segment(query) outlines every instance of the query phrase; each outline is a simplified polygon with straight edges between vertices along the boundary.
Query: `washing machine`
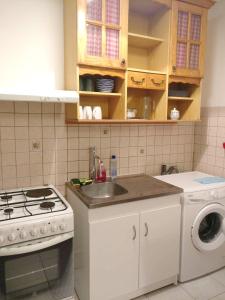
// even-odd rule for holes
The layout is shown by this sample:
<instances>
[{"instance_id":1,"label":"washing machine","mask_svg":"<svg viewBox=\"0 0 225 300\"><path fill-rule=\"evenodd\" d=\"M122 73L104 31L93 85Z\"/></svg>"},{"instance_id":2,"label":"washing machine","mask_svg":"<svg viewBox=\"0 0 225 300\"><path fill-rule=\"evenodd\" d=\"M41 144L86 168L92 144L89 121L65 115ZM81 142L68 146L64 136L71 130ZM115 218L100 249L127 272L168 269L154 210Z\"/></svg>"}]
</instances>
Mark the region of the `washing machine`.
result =
<instances>
[{"instance_id":1,"label":"washing machine","mask_svg":"<svg viewBox=\"0 0 225 300\"><path fill-rule=\"evenodd\" d=\"M182 205L181 244L180 270L179 279L180 282L184 282L207 274L225 266L225 178L217 177L199 172L189 172L183 173L160 176L156 176L156 178L184 189L181 201Z\"/></svg>"}]
</instances>

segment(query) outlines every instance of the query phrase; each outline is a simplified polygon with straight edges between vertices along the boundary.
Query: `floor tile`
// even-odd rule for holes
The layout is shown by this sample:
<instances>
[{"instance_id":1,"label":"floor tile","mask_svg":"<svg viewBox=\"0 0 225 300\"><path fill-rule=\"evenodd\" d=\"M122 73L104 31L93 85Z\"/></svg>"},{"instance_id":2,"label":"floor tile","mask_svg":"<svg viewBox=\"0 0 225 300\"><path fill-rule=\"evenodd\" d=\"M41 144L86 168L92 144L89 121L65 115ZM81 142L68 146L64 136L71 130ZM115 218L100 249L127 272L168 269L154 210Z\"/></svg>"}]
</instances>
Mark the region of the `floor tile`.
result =
<instances>
[{"instance_id":1,"label":"floor tile","mask_svg":"<svg viewBox=\"0 0 225 300\"><path fill-rule=\"evenodd\" d=\"M225 268L224 268L220 270L211 274L212 279L213 278L225 286Z\"/></svg>"},{"instance_id":2,"label":"floor tile","mask_svg":"<svg viewBox=\"0 0 225 300\"><path fill-rule=\"evenodd\" d=\"M180 285L186 292L196 300L208 300L212 298L225 292L225 286L224 286L219 282L210 276L206 276L199 279L194 280Z\"/></svg>"},{"instance_id":3,"label":"floor tile","mask_svg":"<svg viewBox=\"0 0 225 300\"><path fill-rule=\"evenodd\" d=\"M164 288L154 292L150 293L147 298L149 300L192 300L194 299L187 294L181 287L177 286L170 286L165 288Z\"/></svg>"},{"instance_id":4,"label":"floor tile","mask_svg":"<svg viewBox=\"0 0 225 300\"><path fill-rule=\"evenodd\" d=\"M140 296L136 298L132 298L132 300L148 300L147 296L145 295L141 295L143 296Z\"/></svg>"},{"instance_id":5,"label":"floor tile","mask_svg":"<svg viewBox=\"0 0 225 300\"><path fill-rule=\"evenodd\" d=\"M211 300L225 300L225 293L223 294L222 294L210 299Z\"/></svg>"}]
</instances>

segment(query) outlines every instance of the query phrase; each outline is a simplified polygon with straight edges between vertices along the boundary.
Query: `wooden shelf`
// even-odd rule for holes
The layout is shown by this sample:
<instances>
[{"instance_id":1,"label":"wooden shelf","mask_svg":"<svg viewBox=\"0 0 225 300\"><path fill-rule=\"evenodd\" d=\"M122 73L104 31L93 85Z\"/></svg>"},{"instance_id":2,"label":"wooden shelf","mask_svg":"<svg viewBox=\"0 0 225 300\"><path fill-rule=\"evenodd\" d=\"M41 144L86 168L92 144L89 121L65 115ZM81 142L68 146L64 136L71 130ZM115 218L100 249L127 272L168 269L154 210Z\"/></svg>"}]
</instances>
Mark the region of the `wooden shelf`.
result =
<instances>
[{"instance_id":1,"label":"wooden shelf","mask_svg":"<svg viewBox=\"0 0 225 300\"><path fill-rule=\"evenodd\" d=\"M121 120L109 119L104 119L100 120L66 120L66 124L168 124L168 123L172 124L176 124L177 122L178 121L170 120L155 120L137 119Z\"/></svg>"},{"instance_id":2,"label":"wooden shelf","mask_svg":"<svg viewBox=\"0 0 225 300\"><path fill-rule=\"evenodd\" d=\"M97 97L95 96L100 97L121 97L122 94L120 93L114 93L98 92L82 91L80 91L79 94L80 96L84 96Z\"/></svg>"},{"instance_id":3,"label":"wooden shelf","mask_svg":"<svg viewBox=\"0 0 225 300\"><path fill-rule=\"evenodd\" d=\"M182 97L170 96L169 95L168 100L173 101L193 101L194 99L190 97Z\"/></svg>"},{"instance_id":4,"label":"wooden shelf","mask_svg":"<svg viewBox=\"0 0 225 300\"><path fill-rule=\"evenodd\" d=\"M128 33L128 45L131 46L139 48L145 48L150 49L154 47L163 42L164 42L164 40L159 38L148 36L132 33Z\"/></svg>"},{"instance_id":5,"label":"wooden shelf","mask_svg":"<svg viewBox=\"0 0 225 300\"><path fill-rule=\"evenodd\" d=\"M139 72L153 74L159 74L164 75L168 74L166 72L162 72L153 70L140 69L136 68L132 68L128 67L127 69L128 71Z\"/></svg>"}]
</instances>

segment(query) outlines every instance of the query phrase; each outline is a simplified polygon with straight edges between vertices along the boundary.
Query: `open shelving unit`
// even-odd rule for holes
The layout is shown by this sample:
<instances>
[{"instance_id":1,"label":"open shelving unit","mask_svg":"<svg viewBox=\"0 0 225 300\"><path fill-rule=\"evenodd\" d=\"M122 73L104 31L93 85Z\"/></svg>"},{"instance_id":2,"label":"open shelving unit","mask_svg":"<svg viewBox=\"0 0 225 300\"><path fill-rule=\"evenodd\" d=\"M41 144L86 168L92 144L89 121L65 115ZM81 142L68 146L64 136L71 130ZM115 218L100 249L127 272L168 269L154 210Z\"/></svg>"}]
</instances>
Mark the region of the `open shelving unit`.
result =
<instances>
[{"instance_id":1,"label":"open shelving unit","mask_svg":"<svg viewBox=\"0 0 225 300\"><path fill-rule=\"evenodd\" d=\"M159 74L164 75L168 74L166 72L162 72L153 70L146 69L134 68L128 67L127 70L130 71L135 72L139 72L149 74Z\"/></svg>"},{"instance_id":2,"label":"open shelving unit","mask_svg":"<svg viewBox=\"0 0 225 300\"><path fill-rule=\"evenodd\" d=\"M121 120L111 119L93 120L75 120L71 119L66 121L66 124L70 125L75 124L85 124L89 125L94 124L176 124L177 122L178 121L170 120L161 121L159 120L155 120L137 119L133 119Z\"/></svg>"},{"instance_id":3,"label":"open shelving unit","mask_svg":"<svg viewBox=\"0 0 225 300\"><path fill-rule=\"evenodd\" d=\"M183 79L181 78L179 83L179 78L177 77L175 82L173 82L173 79L170 79L169 89L168 104L168 120L170 117L170 113L171 109L176 108L180 113L180 117L179 121L198 121L200 118L200 104L201 92L200 83L196 82L195 83L190 80L186 79L186 81L182 82Z\"/></svg>"},{"instance_id":4,"label":"open shelving unit","mask_svg":"<svg viewBox=\"0 0 225 300\"><path fill-rule=\"evenodd\" d=\"M146 105L146 99L149 99L150 107L148 114L148 118L150 122L154 122L156 120L168 121L167 116L167 84L165 84L165 89L157 90L157 81L164 80L164 84L167 80L167 68L169 60L169 53L168 49L170 34L170 11L169 7L161 3L147 0L142 0L138 1L134 0L130 0L129 9L128 43L128 78L127 101L127 108L137 108L137 117L141 118ZM148 83L150 82L148 78L152 74L156 79L155 89L150 87ZM139 81L145 83L141 85L138 84ZM164 79L157 79L157 76ZM133 77L133 86L131 80ZM137 83L135 89L135 82Z\"/></svg>"},{"instance_id":5,"label":"open shelving unit","mask_svg":"<svg viewBox=\"0 0 225 300\"><path fill-rule=\"evenodd\" d=\"M79 94L81 96L97 97L111 97L109 98L117 97L121 97L122 95L122 93L114 93L98 92L84 91L80 91Z\"/></svg>"},{"instance_id":6,"label":"open shelving unit","mask_svg":"<svg viewBox=\"0 0 225 300\"><path fill-rule=\"evenodd\" d=\"M109 123L115 120L125 120L126 111L125 110L125 72L114 70L107 70L102 68L81 66L77 68L77 88L79 91L79 95L80 97L79 102L75 105L71 105L66 107L66 123L69 124L97 124L106 122ZM91 106L92 108L96 106L100 106L102 110L102 114L103 120L86 120L80 119L79 112L79 106ZM96 78L105 78L105 76L113 78L114 82L114 87L112 92L102 92L96 91ZM87 86L86 78L90 81L91 79L91 85ZM90 88L94 90L85 90Z\"/></svg>"},{"instance_id":7,"label":"open shelving unit","mask_svg":"<svg viewBox=\"0 0 225 300\"><path fill-rule=\"evenodd\" d=\"M168 99L170 101L193 101L194 99L190 97L183 97L169 96Z\"/></svg>"},{"instance_id":8,"label":"open shelving unit","mask_svg":"<svg viewBox=\"0 0 225 300\"><path fill-rule=\"evenodd\" d=\"M128 35L128 45L130 46L143 48L150 49L155 47L159 44L163 42L164 42L164 40L159 38L143 35L138 34L129 32Z\"/></svg>"}]
</instances>

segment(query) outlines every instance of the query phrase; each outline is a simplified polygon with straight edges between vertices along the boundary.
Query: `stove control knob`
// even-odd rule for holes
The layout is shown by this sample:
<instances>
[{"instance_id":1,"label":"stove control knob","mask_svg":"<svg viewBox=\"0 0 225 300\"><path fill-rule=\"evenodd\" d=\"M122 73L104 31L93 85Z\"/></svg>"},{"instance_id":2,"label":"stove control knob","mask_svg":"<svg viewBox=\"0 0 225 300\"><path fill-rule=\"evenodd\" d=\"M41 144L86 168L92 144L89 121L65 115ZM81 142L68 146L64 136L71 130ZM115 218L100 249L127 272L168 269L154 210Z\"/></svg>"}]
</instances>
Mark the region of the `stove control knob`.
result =
<instances>
[{"instance_id":1,"label":"stove control knob","mask_svg":"<svg viewBox=\"0 0 225 300\"><path fill-rule=\"evenodd\" d=\"M16 237L17 236L13 233L11 233L10 235L9 233L8 240L11 242L15 241Z\"/></svg>"},{"instance_id":2,"label":"stove control knob","mask_svg":"<svg viewBox=\"0 0 225 300\"><path fill-rule=\"evenodd\" d=\"M21 239L26 239L27 237L27 233L25 231L21 231L20 236Z\"/></svg>"},{"instance_id":3,"label":"stove control knob","mask_svg":"<svg viewBox=\"0 0 225 300\"><path fill-rule=\"evenodd\" d=\"M61 224L59 227L61 231L64 231L66 228L66 224Z\"/></svg>"},{"instance_id":4,"label":"stove control knob","mask_svg":"<svg viewBox=\"0 0 225 300\"><path fill-rule=\"evenodd\" d=\"M41 228L40 231L41 234L46 234L47 232L47 227L45 226Z\"/></svg>"},{"instance_id":5,"label":"stove control knob","mask_svg":"<svg viewBox=\"0 0 225 300\"><path fill-rule=\"evenodd\" d=\"M38 236L37 235L38 233L37 228L36 230L35 228L31 230L30 233L32 237Z\"/></svg>"},{"instance_id":6,"label":"stove control knob","mask_svg":"<svg viewBox=\"0 0 225 300\"><path fill-rule=\"evenodd\" d=\"M2 236L0 236L0 246L4 241L4 237Z\"/></svg>"},{"instance_id":7,"label":"stove control knob","mask_svg":"<svg viewBox=\"0 0 225 300\"><path fill-rule=\"evenodd\" d=\"M56 232L58 228L59 227L55 224L51 226L51 230L52 232Z\"/></svg>"}]
</instances>

